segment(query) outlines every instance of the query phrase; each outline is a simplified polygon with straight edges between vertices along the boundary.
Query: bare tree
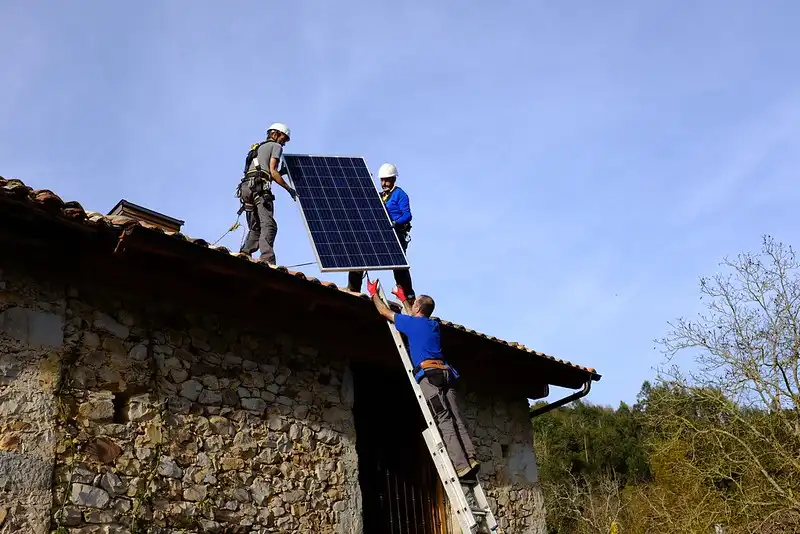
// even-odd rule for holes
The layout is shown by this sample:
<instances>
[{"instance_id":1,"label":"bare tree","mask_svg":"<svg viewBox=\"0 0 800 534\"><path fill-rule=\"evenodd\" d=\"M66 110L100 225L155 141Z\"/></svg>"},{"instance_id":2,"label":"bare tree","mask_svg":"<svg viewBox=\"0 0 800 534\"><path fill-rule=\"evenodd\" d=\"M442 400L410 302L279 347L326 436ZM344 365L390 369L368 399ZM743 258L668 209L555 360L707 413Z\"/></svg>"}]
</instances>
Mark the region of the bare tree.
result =
<instances>
[{"instance_id":1,"label":"bare tree","mask_svg":"<svg viewBox=\"0 0 800 534\"><path fill-rule=\"evenodd\" d=\"M625 504L620 489L619 481L614 476L602 476L598 481L594 482L583 476L571 474L566 482L548 487L546 508L560 511L558 516L567 518L571 525L555 525L559 532L569 531L584 534L608 534L614 524L618 523Z\"/></svg>"},{"instance_id":2,"label":"bare tree","mask_svg":"<svg viewBox=\"0 0 800 534\"><path fill-rule=\"evenodd\" d=\"M779 516L796 518L800 511L800 264L791 248L766 236L759 254L745 253L721 262L725 272L701 280L700 290L707 309L694 320L681 319L674 323L668 336L659 340L670 360L678 353L691 352L697 369L684 373L676 366L662 373L661 382L664 394L650 404L654 427L662 432L661 453L667 458L670 446L688 446L683 455L673 455L696 473L728 508L729 518L740 524L769 523Z\"/></svg>"}]
</instances>

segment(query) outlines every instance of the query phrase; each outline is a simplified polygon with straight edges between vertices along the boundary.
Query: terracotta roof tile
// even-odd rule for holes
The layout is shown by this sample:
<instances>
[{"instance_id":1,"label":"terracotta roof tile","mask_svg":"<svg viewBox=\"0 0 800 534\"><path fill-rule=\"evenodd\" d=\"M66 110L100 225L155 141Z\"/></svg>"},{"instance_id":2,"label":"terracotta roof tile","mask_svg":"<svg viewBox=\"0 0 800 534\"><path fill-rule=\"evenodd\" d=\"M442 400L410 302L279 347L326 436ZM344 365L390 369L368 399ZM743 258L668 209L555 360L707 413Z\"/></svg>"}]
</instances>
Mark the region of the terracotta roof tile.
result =
<instances>
[{"instance_id":1,"label":"terracotta roof tile","mask_svg":"<svg viewBox=\"0 0 800 534\"><path fill-rule=\"evenodd\" d=\"M166 231L159 227L125 216L109 216L86 210L76 201L65 202L51 190L34 190L17 179L7 179L0 177L0 197L5 197L20 201L26 201L33 206L37 206L49 212L55 212L67 219L88 225L122 229L132 226L141 226L190 243L238 258L244 261L258 262L245 254L231 251L223 246L213 246L201 238L192 238L179 232ZM451 322L435 317L442 324L521 351L596 375L595 369L578 365L528 348L520 343L506 341ZM351 292L345 288L339 288L335 283L310 277L299 271L294 271L282 266L270 267L307 281L364 299L370 298L367 294ZM394 309L399 309L399 305L393 303ZM271 268L265 264L260 263L266 268Z\"/></svg>"}]
</instances>

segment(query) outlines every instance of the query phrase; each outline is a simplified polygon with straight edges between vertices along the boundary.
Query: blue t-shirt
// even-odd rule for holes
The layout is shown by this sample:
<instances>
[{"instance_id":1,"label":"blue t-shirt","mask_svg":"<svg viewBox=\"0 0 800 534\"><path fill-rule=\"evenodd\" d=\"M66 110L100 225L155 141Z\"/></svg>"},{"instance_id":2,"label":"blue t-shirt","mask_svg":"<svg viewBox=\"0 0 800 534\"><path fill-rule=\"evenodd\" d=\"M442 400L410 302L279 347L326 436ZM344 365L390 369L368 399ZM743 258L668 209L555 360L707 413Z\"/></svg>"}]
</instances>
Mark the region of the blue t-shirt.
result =
<instances>
[{"instance_id":1,"label":"blue t-shirt","mask_svg":"<svg viewBox=\"0 0 800 534\"><path fill-rule=\"evenodd\" d=\"M395 315L395 325L398 331L406 335L408 341L411 360L414 367L418 366L423 360L432 359L443 359L441 348L440 331L438 322L426 317L421 317L405 315L397 313ZM415 377L418 381L423 374L421 370Z\"/></svg>"}]
</instances>

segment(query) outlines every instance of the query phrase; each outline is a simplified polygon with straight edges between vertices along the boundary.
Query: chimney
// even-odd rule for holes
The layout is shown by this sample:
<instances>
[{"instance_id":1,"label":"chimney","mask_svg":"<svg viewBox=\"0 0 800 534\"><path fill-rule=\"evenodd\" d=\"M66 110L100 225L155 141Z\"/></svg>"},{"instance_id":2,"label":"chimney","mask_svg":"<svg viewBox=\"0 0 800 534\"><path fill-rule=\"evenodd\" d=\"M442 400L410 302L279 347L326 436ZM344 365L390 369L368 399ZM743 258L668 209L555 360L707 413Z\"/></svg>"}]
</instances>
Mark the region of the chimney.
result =
<instances>
[{"instance_id":1,"label":"chimney","mask_svg":"<svg viewBox=\"0 0 800 534\"><path fill-rule=\"evenodd\" d=\"M107 215L113 216L123 216L132 218L161 228L166 231L179 232L185 221L176 219L135 204L122 198Z\"/></svg>"}]
</instances>

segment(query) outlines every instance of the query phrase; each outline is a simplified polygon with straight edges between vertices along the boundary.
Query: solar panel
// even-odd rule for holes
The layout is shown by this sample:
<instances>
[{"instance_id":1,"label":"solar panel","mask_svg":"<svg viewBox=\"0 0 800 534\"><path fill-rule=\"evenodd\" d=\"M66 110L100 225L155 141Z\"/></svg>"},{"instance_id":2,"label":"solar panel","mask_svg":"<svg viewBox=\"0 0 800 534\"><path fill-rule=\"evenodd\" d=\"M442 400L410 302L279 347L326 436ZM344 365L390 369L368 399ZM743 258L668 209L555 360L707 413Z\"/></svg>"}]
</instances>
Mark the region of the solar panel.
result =
<instances>
[{"instance_id":1,"label":"solar panel","mask_svg":"<svg viewBox=\"0 0 800 534\"><path fill-rule=\"evenodd\" d=\"M405 255L371 176L364 158L356 157L283 154L290 179L297 193L297 200L321 271L383 270L409 267Z\"/></svg>"}]
</instances>

